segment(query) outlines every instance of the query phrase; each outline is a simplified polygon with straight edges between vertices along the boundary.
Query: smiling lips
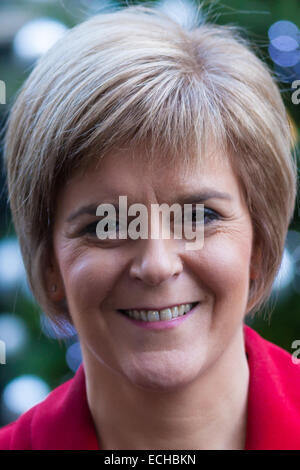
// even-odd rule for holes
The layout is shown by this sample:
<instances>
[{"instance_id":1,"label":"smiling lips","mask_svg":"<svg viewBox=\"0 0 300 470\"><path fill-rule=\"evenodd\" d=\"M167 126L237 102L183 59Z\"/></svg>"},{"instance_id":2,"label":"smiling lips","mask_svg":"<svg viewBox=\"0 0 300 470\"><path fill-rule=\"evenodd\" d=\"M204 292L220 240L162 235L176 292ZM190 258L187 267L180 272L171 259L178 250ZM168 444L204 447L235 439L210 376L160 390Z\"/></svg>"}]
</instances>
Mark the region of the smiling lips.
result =
<instances>
[{"instance_id":1,"label":"smiling lips","mask_svg":"<svg viewBox=\"0 0 300 470\"><path fill-rule=\"evenodd\" d=\"M125 310L118 310L122 313L132 318L146 322L166 321L171 320L184 315L190 311L193 307L199 303L197 302L193 302L195 303L180 304L171 308L167 308L160 310L139 310L135 309Z\"/></svg>"}]
</instances>

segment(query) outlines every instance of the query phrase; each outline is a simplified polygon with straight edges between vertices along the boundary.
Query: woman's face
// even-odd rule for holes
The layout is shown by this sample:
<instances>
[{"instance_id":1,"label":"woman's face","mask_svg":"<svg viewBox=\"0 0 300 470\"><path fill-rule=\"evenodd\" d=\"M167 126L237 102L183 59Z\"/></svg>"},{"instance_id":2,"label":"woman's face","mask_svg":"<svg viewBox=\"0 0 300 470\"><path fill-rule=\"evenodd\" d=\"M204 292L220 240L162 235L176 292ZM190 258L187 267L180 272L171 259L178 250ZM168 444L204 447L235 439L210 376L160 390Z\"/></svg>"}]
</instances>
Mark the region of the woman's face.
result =
<instances>
[{"instance_id":1,"label":"woman's face","mask_svg":"<svg viewBox=\"0 0 300 470\"><path fill-rule=\"evenodd\" d=\"M64 291L73 322L78 332L84 358L121 375L131 383L147 388L168 389L186 384L194 380L209 367L216 365L221 357L235 347L247 306L253 234L251 220L236 178L226 158L219 158L207 162L195 171L184 175L179 166L151 167L142 158L133 160L131 153L114 154L101 162L98 168L73 177L59 194L54 230L54 249L57 281ZM127 195L128 208L132 203L143 203L151 212L151 204L182 203L183 199L189 197L196 203L204 203L204 247L195 251L186 249L186 239L134 239L99 240L94 227L99 220L95 208L70 218L84 206L97 206L103 202L117 204L120 195ZM199 302L189 314L163 324L157 321L134 320L118 310L148 310L155 311L193 302ZM199 193L211 190L226 194L227 198L215 197L200 201ZM150 319L157 317L150 313Z\"/></svg>"}]
</instances>

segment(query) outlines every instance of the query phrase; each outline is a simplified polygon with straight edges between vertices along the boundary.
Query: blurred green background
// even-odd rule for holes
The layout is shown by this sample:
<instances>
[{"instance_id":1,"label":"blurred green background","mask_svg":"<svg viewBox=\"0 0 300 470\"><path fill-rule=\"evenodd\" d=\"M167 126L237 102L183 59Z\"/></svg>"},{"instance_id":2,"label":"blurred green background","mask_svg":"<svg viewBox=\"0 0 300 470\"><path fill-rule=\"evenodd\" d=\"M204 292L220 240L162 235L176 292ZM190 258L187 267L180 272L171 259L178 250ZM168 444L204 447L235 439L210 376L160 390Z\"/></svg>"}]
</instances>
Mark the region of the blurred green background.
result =
<instances>
[{"instance_id":1,"label":"blurred green background","mask_svg":"<svg viewBox=\"0 0 300 470\"><path fill-rule=\"evenodd\" d=\"M28 288L18 245L8 207L4 173L1 166L0 185L0 339L5 342L5 364L0 364L0 426L12 421L29 408L42 399L55 387L73 376L81 361L80 349L76 332L71 330L69 335L58 340L53 327L35 302ZM44 0L0 0L0 130L4 124L16 93L34 66L36 59L48 49L67 29L100 12L110 11L117 5L126 7L127 4L142 4L142 1L119 2L106 0L66 0L62 1ZM235 24L246 28L248 36L255 44L257 53L275 72L294 129L295 141L295 150L299 156L300 105L293 104L291 97L293 92L292 83L296 79L300 80L300 62L291 58L291 53L299 54L300 34L295 34L296 27L300 28L300 0L273 1L269 0L226 0L222 2L208 1L202 2L213 20L220 24ZM247 318L246 322L264 337L292 353L292 342L300 338L300 213L297 201L293 221L290 226L281 267L273 287L273 291L268 307L253 319ZM186 0L152 1L184 24L198 3ZM289 39L274 52L270 46L270 27L279 21L289 21L295 23L295 28L290 27L284 35L298 41L298 47L293 49L293 43ZM3 103L4 84L5 82L5 103ZM271 309L272 314L270 319L268 313Z\"/></svg>"}]
</instances>

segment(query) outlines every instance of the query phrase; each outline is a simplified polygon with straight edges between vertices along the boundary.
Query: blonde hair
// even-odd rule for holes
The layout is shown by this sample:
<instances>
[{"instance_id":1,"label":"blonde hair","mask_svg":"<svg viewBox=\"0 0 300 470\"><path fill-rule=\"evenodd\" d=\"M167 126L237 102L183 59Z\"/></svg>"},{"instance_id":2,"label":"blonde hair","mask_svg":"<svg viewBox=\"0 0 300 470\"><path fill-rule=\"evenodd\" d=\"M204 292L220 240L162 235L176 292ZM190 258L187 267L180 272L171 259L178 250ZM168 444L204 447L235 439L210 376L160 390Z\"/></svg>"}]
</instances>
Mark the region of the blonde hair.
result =
<instances>
[{"instance_id":1,"label":"blonde hair","mask_svg":"<svg viewBox=\"0 0 300 470\"><path fill-rule=\"evenodd\" d=\"M94 16L70 30L40 59L18 94L9 117L5 139L4 153L7 172L9 196L14 224L18 235L30 286L38 302L55 323L62 326L61 319L69 318L67 305L54 305L49 299L43 273L47 265L51 248L55 204L58 191L75 170L87 167L117 148L127 146L133 149L143 144L152 159L156 153L161 158L180 159L185 166L205 157L205 149L211 140L226 153L241 184L252 220L256 243L261 246L263 255L258 278L252 281L249 290L249 302L254 299L251 314L257 312L269 298L273 282L281 262L287 230L293 214L297 188L296 160L291 149L291 133L284 105L274 79L266 64L257 57L237 26L220 26L204 20L186 29L154 7L131 6L116 11Z\"/></svg>"}]
</instances>

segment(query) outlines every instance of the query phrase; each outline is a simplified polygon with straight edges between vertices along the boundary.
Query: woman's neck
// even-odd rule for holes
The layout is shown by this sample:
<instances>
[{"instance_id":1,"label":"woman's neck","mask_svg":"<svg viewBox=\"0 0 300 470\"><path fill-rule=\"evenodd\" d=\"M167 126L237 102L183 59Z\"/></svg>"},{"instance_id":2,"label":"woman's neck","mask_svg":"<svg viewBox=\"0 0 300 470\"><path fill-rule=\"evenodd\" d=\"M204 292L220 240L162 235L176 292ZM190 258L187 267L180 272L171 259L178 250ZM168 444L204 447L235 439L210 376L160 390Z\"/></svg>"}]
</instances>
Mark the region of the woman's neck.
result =
<instances>
[{"instance_id":1,"label":"woman's neck","mask_svg":"<svg viewBox=\"0 0 300 470\"><path fill-rule=\"evenodd\" d=\"M112 371L95 359L88 351L83 349L84 366L86 377L88 403L95 425L100 449L176 449L244 449L246 437L247 419L247 403L249 376L249 371L243 343L243 332L239 332L231 346L217 360L213 365L200 374L198 378L180 389L169 391L146 390L129 383L126 379Z\"/></svg>"}]
</instances>

